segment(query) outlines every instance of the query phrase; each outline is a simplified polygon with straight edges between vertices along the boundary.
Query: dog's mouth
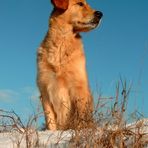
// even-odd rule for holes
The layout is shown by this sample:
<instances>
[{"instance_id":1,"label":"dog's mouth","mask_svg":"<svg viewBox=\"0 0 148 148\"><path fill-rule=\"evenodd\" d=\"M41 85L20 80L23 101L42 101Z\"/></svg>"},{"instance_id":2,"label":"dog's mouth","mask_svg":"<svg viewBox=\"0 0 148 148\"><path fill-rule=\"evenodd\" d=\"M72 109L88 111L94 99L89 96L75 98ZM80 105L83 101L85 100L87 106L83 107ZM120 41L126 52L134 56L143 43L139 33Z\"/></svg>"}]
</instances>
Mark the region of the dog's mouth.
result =
<instances>
[{"instance_id":1,"label":"dog's mouth","mask_svg":"<svg viewBox=\"0 0 148 148\"><path fill-rule=\"evenodd\" d=\"M99 19L94 19L88 22L80 22L79 20L78 24L84 26L93 26L91 27L95 26L96 28L100 21Z\"/></svg>"},{"instance_id":2,"label":"dog's mouth","mask_svg":"<svg viewBox=\"0 0 148 148\"><path fill-rule=\"evenodd\" d=\"M89 31L95 28L99 25L100 20L98 19L94 19L88 22L82 22L80 21L75 24L74 30L78 32L84 32Z\"/></svg>"},{"instance_id":3,"label":"dog's mouth","mask_svg":"<svg viewBox=\"0 0 148 148\"><path fill-rule=\"evenodd\" d=\"M74 23L74 31L79 32L86 32L91 30L97 27L100 23L101 19L103 15L103 13L99 11L95 11L94 14L94 15L93 19L90 20L86 22L80 21Z\"/></svg>"},{"instance_id":4,"label":"dog's mouth","mask_svg":"<svg viewBox=\"0 0 148 148\"><path fill-rule=\"evenodd\" d=\"M74 31L79 32L86 32L96 28L100 23L102 15L101 17L95 16L94 18L87 22L79 21L75 23L74 27Z\"/></svg>"}]
</instances>

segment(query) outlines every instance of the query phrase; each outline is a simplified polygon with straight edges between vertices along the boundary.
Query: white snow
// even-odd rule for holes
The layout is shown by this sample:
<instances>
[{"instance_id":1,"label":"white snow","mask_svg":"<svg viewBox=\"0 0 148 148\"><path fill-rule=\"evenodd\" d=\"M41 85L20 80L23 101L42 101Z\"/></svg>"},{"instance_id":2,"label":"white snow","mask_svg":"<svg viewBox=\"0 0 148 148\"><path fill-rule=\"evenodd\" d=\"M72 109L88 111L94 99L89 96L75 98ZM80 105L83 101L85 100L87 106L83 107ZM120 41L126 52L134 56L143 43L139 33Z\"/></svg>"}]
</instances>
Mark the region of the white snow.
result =
<instances>
[{"instance_id":1,"label":"white snow","mask_svg":"<svg viewBox=\"0 0 148 148\"><path fill-rule=\"evenodd\" d=\"M26 148L26 146L27 142L31 143L31 145L35 145L36 142L38 142L39 147L44 148L44 147L49 148L68 148L68 145L70 140L74 134L74 131L70 130L66 131L41 131L35 132L37 131L30 129L32 130L28 130L27 136L28 134L28 140L26 141L26 136L25 132L21 134L21 133L15 131L7 133L0 133L0 148L17 148L19 144L20 148ZM134 130L138 127L136 126L140 126L141 123L144 123L145 126L144 127L142 130L142 133L146 133L144 134L148 135L148 119L144 119L135 123L129 124L126 126L133 129ZM131 141L127 142L130 143L130 142ZM146 138L147 140L147 135Z\"/></svg>"},{"instance_id":2,"label":"white snow","mask_svg":"<svg viewBox=\"0 0 148 148\"><path fill-rule=\"evenodd\" d=\"M53 147L53 148L58 146L60 148L65 147L63 148L67 147L68 144L70 139L72 136L72 132L70 131L63 131L65 132L59 131L54 131L56 132L50 131L45 131L43 132L39 131L36 135L36 132L32 132L29 137L29 141L32 143L34 143L38 140L40 147ZM12 132L10 133L0 133L0 148L17 148L17 147L20 142L20 147L22 148L26 148L26 140L25 134L23 134L16 132Z\"/></svg>"}]
</instances>

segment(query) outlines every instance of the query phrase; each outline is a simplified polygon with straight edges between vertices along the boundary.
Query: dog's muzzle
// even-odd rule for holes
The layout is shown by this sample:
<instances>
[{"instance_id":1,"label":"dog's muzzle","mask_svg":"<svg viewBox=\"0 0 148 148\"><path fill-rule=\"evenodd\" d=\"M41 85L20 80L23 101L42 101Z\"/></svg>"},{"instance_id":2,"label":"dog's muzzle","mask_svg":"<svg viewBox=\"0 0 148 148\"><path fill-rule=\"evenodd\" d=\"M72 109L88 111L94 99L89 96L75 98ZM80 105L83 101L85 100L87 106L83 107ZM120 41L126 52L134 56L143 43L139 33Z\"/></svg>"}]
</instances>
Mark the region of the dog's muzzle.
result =
<instances>
[{"instance_id":1,"label":"dog's muzzle","mask_svg":"<svg viewBox=\"0 0 148 148\"><path fill-rule=\"evenodd\" d=\"M95 11L94 13L95 17L96 17L100 19L103 17L103 13L99 11Z\"/></svg>"},{"instance_id":2,"label":"dog's muzzle","mask_svg":"<svg viewBox=\"0 0 148 148\"><path fill-rule=\"evenodd\" d=\"M94 17L93 22L94 24L98 24L102 17L103 17L103 13L99 11L95 11L94 13Z\"/></svg>"}]
</instances>

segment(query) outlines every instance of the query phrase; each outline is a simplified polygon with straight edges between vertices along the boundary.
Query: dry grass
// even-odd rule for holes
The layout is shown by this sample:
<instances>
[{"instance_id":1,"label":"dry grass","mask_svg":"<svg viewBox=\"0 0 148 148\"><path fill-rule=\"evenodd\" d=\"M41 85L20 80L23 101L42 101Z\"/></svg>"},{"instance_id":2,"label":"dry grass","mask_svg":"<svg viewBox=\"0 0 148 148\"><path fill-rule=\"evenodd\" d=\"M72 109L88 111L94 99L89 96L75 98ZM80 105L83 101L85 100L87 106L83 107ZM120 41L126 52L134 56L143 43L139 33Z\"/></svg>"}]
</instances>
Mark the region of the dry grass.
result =
<instances>
[{"instance_id":1,"label":"dry grass","mask_svg":"<svg viewBox=\"0 0 148 148\"><path fill-rule=\"evenodd\" d=\"M116 97L104 98L99 97L95 112L94 113L94 121L88 121L94 124L88 124L92 126L87 126L88 122L84 123L83 128L84 126L84 129L76 130L74 135L72 139L72 143L71 147L86 147L112 148L127 148L125 147L132 148L142 148L148 146L148 133L144 130L148 127L148 123L146 123L137 116L136 116L135 120L132 120L132 122L136 122L132 125L128 125L125 116L126 115L128 99L131 88L131 86L127 87L127 84L125 80L125 82L121 81L121 90L118 82L118 84L116 88ZM112 99L113 104L111 108L107 106L107 102ZM103 109L106 108L106 110Z\"/></svg>"},{"instance_id":2,"label":"dry grass","mask_svg":"<svg viewBox=\"0 0 148 148\"><path fill-rule=\"evenodd\" d=\"M36 127L38 118L43 114L41 113L36 114L38 115L34 115L30 117L29 118L27 124L25 125L17 114L13 111L8 111L0 110L0 133L8 133L12 134L11 139L14 144L14 147L20 148L22 142L25 143L26 147L27 148L39 147L39 142L38 129Z\"/></svg>"},{"instance_id":3,"label":"dry grass","mask_svg":"<svg viewBox=\"0 0 148 148\"><path fill-rule=\"evenodd\" d=\"M96 107L95 111L92 116L92 112L86 107L87 115L82 119L76 111L73 118L69 120L69 124L67 128L73 129L71 132L72 137L69 143L68 147L73 148L91 148L89 147L100 148L142 148L148 146L148 134L146 129L148 125L147 121L141 119L135 112L136 118L132 119L130 116L130 120L135 123L131 124L127 124L127 120L126 115L128 99L131 88L131 86L127 87L126 81L124 82L121 81L121 85L117 84L116 90L115 97L105 98L99 97ZM40 113L29 118L28 122L25 126L19 117L15 112L9 112L0 110L0 132L8 132L16 131L22 135L20 139L20 136L17 141L14 141L17 145L18 148L25 137L26 146L27 148L36 147L40 147L39 143L38 128L36 128L37 120L42 113ZM60 136L59 141L62 140L62 135L63 131ZM111 100L112 104L107 105ZM46 147L46 145L42 145L42 147ZM48 141L51 138L49 137Z\"/></svg>"}]
</instances>

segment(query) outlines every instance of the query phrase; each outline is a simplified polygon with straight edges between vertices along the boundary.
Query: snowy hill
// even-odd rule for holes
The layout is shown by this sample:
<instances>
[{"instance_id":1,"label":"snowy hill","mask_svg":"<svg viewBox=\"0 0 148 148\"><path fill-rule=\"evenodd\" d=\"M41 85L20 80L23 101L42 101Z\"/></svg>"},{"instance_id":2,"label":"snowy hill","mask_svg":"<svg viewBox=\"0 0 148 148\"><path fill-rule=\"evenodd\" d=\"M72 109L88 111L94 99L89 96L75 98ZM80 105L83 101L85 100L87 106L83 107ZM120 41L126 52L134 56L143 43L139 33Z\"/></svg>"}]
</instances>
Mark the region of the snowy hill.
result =
<instances>
[{"instance_id":1,"label":"snowy hill","mask_svg":"<svg viewBox=\"0 0 148 148\"><path fill-rule=\"evenodd\" d=\"M37 132L31 131L33 132L28 133L28 139L26 136L26 134L21 134L17 132L7 133L1 133L0 136L0 148L17 148L18 146L22 148L26 148L27 146L31 147L37 145L35 146L46 147L57 147L57 146L61 148L64 147L64 148L68 146L69 141L71 137L72 136L70 131L63 132L59 131L52 132L52 131ZM25 140L27 139L27 141Z\"/></svg>"},{"instance_id":2,"label":"snowy hill","mask_svg":"<svg viewBox=\"0 0 148 148\"><path fill-rule=\"evenodd\" d=\"M70 143L71 138L75 135L75 132L71 130L65 131L54 131L56 132L50 131L39 131L33 130L31 129L26 132L22 133L14 131L10 133L11 132L0 133L0 148L18 148L16 147L24 148L29 147L29 148L34 147L38 147L45 148L43 147L60 148L68 148ZM143 147L146 148L148 147L148 119L144 119L135 123L129 124L128 123L127 128L130 128L132 132L134 132L137 134L144 134L144 138L141 140L145 140L145 143ZM129 137L124 137L127 145L131 145L131 144L133 141L133 137ZM100 133L96 134L96 136L101 136L103 131L100 130ZM138 130L139 129L138 126L141 126L142 123L143 127ZM89 141L85 141L85 143L87 142ZM116 130L116 128L113 129ZM82 138L83 140L83 137Z\"/></svg>"}]
</instances>

